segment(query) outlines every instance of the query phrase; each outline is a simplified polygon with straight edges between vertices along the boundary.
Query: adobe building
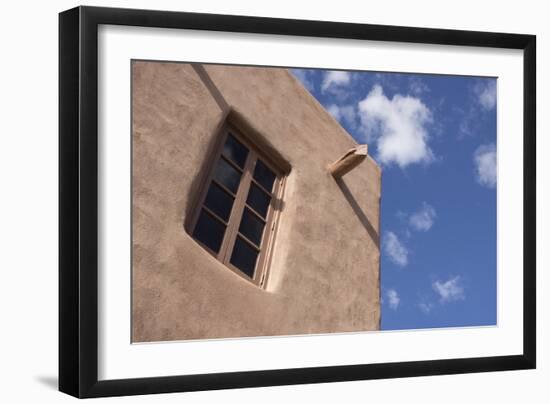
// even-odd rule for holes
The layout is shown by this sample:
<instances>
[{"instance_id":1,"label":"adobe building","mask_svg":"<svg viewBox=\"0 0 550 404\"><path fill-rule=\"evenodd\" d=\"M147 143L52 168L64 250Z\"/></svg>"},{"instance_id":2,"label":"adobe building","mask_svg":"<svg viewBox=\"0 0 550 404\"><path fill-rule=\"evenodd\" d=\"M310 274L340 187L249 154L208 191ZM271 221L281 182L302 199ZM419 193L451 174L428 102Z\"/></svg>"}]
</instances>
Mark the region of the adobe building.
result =
<instances>
[{"instance_id":1,"label":"adobe building","mask_svg":"<svg viewBox=\"0 0 550 404\"><path fill-rule=\"evenodd\" d=\"M381 171L364 146L360 146L295 78L285 69L143 61L132 61L132 342L310 334L376 330L380 327L380 256L379 238Z\"/></svg>"}]
</instances>

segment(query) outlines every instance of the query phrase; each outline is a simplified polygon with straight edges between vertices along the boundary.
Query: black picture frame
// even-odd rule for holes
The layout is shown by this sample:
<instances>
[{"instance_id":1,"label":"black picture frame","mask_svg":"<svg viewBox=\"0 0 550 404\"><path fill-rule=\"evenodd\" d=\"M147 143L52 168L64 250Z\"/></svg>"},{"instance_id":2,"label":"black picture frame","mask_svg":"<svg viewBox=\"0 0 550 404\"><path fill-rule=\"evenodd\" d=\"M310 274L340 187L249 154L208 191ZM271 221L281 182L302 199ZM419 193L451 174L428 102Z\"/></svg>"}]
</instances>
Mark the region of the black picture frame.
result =
<instances>
[{"instance_id":1,"label":"black picture frame","mask_svg":"<svg viewBox=\"0 0 550 404\"><path fill-rule=\"evenodd\" d=\"M79 7L59 13L59 320L59 390L79 398L299 384L510 370L535 368L536 364L536 61L536 37L532 35L463 31L302 20L110 8ZM458 359L271 370L98 381L98 364L98 136L98 28L100 24L201 30L400 42L516 49L523 50L524 72L523 108L524 174L523 285L523 353L519 355Z\"/></svg>"}]
</instances>

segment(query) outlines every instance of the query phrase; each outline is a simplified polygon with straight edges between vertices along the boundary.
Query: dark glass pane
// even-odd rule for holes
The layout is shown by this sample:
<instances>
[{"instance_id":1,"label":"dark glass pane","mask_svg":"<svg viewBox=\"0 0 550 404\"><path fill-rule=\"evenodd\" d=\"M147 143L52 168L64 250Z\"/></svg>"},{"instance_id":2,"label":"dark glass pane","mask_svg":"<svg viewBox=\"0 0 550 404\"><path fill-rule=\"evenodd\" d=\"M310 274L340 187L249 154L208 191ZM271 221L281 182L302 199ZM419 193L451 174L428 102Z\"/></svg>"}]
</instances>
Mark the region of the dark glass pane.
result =
<instances>
[{"instance_id":1,"label":"dark glass pane","mask_svg":"<svg viewBox=\"0 0 550 404\"><path fill-rule=\"evenodd\" d=\"M244 168L245 163L248 153L248 149L234 138L231 134L229 134L223 148L223 154L237 164L239 167Z\"/></svg>"},{"instance_id":2,"label":"dark glass pane","mask_svg":"<svg viewBox=\"0 0 550 404\"><path fill-rule=\"evenodd\" d=\"M255 180L267 190L271 192L273 187L273 184L275 180L276 176L261 160L257 160L253 176Z\"/></svg>"},{"instance_id":3,"label":"dark glass pane","mask_svg":"<svg viewBox=\"0 0 550 404\"><path fill-rule=\"evenodd\" d=\"M245 207L239 229L239 232L253 242L258 246L260 246L263 231L264 227L264 222L260 219L249 209Z\"/></svg>"},{"instance_id":4,"label":"dark glass pane","mask_svg":"<svg viewBox=\"0 0 550 404\"><path fill-rule=\"evenodd\" d=\"M225 225L224 225L212 216L203 210L202 209L193 233L193 237L208 247L216 253L218 253L222 242L225 230Z\"/></svg>"},{"instance_id":5,"label":"dark glass pane","mask_svg":"<svg viewBox=\"0 0 550 404\"><path fill-rule=\"evenodd\" d=\"M229 218L234 199L233 196L230 195L220 187L214 183L211 183L209 190L205 199L205 206L207 207L221 218L227 222Z\"/></svg>"},{"instance_id":6,"label":"dark glass pane","mask_svg":"<svg viewBox=\"0 0 550 404\"><path fill-rule=\"evenodd\" d=\"M230 262L251 278L253 278L255 269L258 252L241 238L237 237L234 248L232 254Z\"/></svg>"},{"instance_id":7,"label":"dark glass pane","mask_svg":"<svg viewBox=\"0 0 550 404\"><path fill-rule=\"evenodd\" d=\"M265 218L266 217L271 198L271 197L262 190L256 185L252 182L251 184L249 192L246 203L251 207L258 213Z\"/></svg>"},{"instance_id":8,"label":"dark glass pane","mask_svg":"<svg viewBox=\"0 0 550 404\"><path fill-rule=\"evenodd\" d=\"M214 178L220 183L226 187L232 192L236 194L240 181L241 173L238 171L222 158L221 157L217 164L215 169Z\"/></svg>"}]
</instances>

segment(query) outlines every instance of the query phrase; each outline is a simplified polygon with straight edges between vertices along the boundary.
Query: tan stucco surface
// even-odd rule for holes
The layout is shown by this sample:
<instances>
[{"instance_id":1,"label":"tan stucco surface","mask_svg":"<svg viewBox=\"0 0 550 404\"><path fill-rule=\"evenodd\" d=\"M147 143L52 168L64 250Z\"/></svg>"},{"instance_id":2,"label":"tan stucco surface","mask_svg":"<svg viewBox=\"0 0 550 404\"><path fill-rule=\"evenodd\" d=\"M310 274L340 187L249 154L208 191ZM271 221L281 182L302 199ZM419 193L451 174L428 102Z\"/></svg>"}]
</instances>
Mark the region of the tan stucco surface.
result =
<instances>
[{"instance_id":1,"label":"tan stucco surface","mask_svg":"<svg viewBox=\"0 0 550 404\"><path fill-rule=\"evenodd\" d=\"M374 330L379 328L380 315L379 272L379 224L381 172L370 157L338 182L327 172L327 166L357 144L286 69L206 65L195 68L189 64L134 61L132 67L133 160L132 223L132 338L133 342L252 336L286 335ZM196 243L186 231L184 224L190 215L219 126L224 121L229 106L233 112L229 115L240 117L252 133L274 150L290 165L266 289L261 289L233 273Z\"/></svg>"}]
</instances>

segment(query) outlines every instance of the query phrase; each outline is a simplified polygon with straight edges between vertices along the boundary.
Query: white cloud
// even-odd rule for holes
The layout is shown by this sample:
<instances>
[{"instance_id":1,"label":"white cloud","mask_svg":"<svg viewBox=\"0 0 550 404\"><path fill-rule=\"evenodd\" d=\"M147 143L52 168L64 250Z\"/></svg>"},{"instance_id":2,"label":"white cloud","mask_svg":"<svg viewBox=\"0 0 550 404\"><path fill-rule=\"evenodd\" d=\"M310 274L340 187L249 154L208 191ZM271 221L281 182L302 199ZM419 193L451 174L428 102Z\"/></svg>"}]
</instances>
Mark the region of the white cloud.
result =
<instances>
[{"instance_id":1,"label":"white cloud","mask_svg":"<svg viewBox=\"0 0 550 404\"><path fill-rule=\"evenodd\" d=\"M474 159L478 184L491 188L495 188L497 181L497 161L496 148L495 144L488 144L486 145L482 145L477 148L474 154Z\"/></svg>"},{"instance_id":2,"label":"white cloud","mask_svg":"<svg viewBox=\"0 0 550 404\"><path fill-rule=\"evenodd\" d=\"M479 84L475 86L474 91L476 94L478 102L482 107L484 109L488 111L494 109L496 105L497 98L497 94L496 79L486 79L483 83L479 83Z\"/></svg>"},{"instance_id":3,"label":"white cloud","mask_svg":"<svg viewBox=\"0 0 550 404\"><path fill-rule=\"evenodd\" d=\"M481 122L484 120L484 113L495 109L497 101L497 88L495 79L485 79L479 81L474 85L470 89L472 97L468 107L464 108L457 107L453 107L453 112L457 115L459 120L458 129L459 138L476 135L482 128Z\"/></svg>"},{"instance_id":4,"label":"white cloud","mask_svg":"<svg viewBox=\"0 0 550 404\"><path fill-rule=\"evenodd\" d=\"M429 314L433 308L433 303L430 303L422 302L418 304L419 309L425 314Z\"/></svg>"},{"instance_id":5,"label":"white cloud","mask_svg":"<svg viewBox=\"0 0 550 404\"><path fill-rule=\"evenodd\" d=\"M311 72L307 70L303 69L290 69L291 72L310 92L314 90L314 85L313 80L311 76Z\"/></svg>"},{"instance_id":6,"label":"white cloud","mask_svg":"<svg viewBox=\"0 0 550 404\"><path fill-rule=\"evenodd\" d=\"M408 251L406 247L402 244L395 233L390 231L385 234L383 242L384 250L393 263L402 267L406 266L408 262Z\"/></svg>"},{"instance_id":7,"label":"white cloud","mask_svg":"<svg viewBox=\"0 0 550 404\"><path fill-rule=\"evenodd\" d=\"M336 120L340 120L341 118L341 114L340 107L334 104L327 106L327 110Z\"/></svg>"},{"instance_id":8,"label":"white cloud","mask_svg":"<svg viewBox=\"0 0 550 404\"><path fill-rule=\"evenodd\" d=\"M434 208L430 205L424 202L422 208L410 216L409 223L415 230L420 231L427 231L433 226L436 216L436 212Z\"/></svg>"},{"instance_id":9,"label":"white cloud","mask_svg":"<svg viewBox=\"0 0 550 404\"><path fill-rule=\"evenodd\" d=\"M396 163L402 168L414 163L430 163L434 158L433 153L428 144L429 136L426 126L432 122L432 114L429 108L418 98L396 94L391 100L384 94L381 86L375 85L366 98L359 102L359 113L362 132L367 136L367 142L374 141L377 146L377 159L384 164Z\"/></svg>"},{"instance_id":10,"label":"white cloud","mask_svg":"<svg viewBox=\"0 0 550 404\"><path fill-rule=\"evenodd\" d=\"M398 210L395 215L399 220L403 222L407 220L407 218L408 214L405 212L401 210Z\"/></svg>"},{"instance_id":11,"label":"white cloud","mask_svg":"<svg viewBox=\"0 0 550 404\"><path fill-rule=\"evenodd\" d=\"M351 128L356 128L356 117L357 117L355 109L352 105L343 106L339 106L335 104L331 104L326 110L337 120L342 124L347 124Z\"/></svg>"},{"instance_id":12,"label":"white cloud","mask_svg":"<svg viewBox=\"0 0 550 404\"><path fill-rule=\"evenodd\" d=\"M463 300L465 297L464 293L464 289L461 284L461 280L459 276L455 276L457 277L452 278L445 282L442 282L438 280L432 283L432 287L436 293L440 296L440 302L445 303L459 300Z\"/></svg>"},{"instance_id":13,"label":"white cloud","mask_svg":"<svg viewBox=\"0 0 550 404\"><path fill-rule=\"evenodd\" d=\"M388 303L390 308L394 310L398 308L400 302L400 298L396 290L394 289L389 289L386 291L386 295L388 299Z\"/></svg>"},{"instance_id":14,"label":"white cloud","mask_svg":"<svg viewBox=\"0 0 550 404\"><path fill-rule=\"evenodd\" d=\"M332 89L336 89L339 87L345 86L349 84L351 80L351 73L344 71L327 71L324 76L321 86L322 93Z\"/></svg>"},{"instance_id":15,"label":"white cloud","mask_svg":"<svg viewBox=\"0 0 550 404\"><path fill-rule=\"evenodd\" d=\"M424 93L430 92L430 88L428 86L423 80L416 76L410 76L409 81L409 89L412 94L416 95L420 95Z\"/></svg>"}]
</instances>

